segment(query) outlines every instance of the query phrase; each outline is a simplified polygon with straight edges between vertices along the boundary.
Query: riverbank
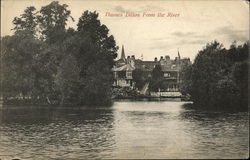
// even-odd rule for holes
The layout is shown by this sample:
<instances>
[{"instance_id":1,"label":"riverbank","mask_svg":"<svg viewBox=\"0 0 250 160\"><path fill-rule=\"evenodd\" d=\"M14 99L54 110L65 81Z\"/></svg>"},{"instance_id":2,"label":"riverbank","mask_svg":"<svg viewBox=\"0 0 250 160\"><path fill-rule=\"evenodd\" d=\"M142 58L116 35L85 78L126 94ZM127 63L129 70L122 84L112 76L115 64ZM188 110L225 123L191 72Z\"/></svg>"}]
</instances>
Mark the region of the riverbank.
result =
<instances>
[{"instance_id":1,"label":"riverbank","mask_svg":"<svg viewBox=\"0 0 250 160\"><path fill-rule=\"evenodd\" d=\"M226 107L223 108L219 107L215 107L211 106L213 107L207 105L207 106L202 105L198 105L198 104L191 102L193 103L187 103L183 105L183 108L194 110L201 111L205 111L218 112L216 111L221 112L221 111L226 112L249 112L249 107L234 107L236 108Z\"/></svg>"},{"instance_id":2,"label":"riverbank","mask_svg":"<svg viewBox=\"0 0 250 160\"><path fill-rule=\"evenodd\" d=\"M109 105L113 105L111 104L115 101L156 101L190 101L190 97L181 95L177 96L169 95L171 96L163 96L159 94L159 96L151 95L142 95L138 94L134 95L128 94L124 94L126 95L117 95L112 97L111 100L110 104L106 104L106 106ZM45 106L75 106L79 104L73 103L66 103L66 102L62 105L61 105L56 101L52 100L48 101L44 100L45 101L38 100L17 98L11 98L13 99L8 99L4 101L3 101L2 105L26 105Z\"/></svg>"},{"instance_id":3,"label":"riverbank","mask_svg":"<svg viewBox=\"0 0 250 160\"><path fill-rule=\"evenodd\" d=\"M189 110L206 111L217 111L222 112L220 111L231 112L245 112L249 110L248 108L227 108L225 107L222 109L218 107L214 107L202 105L198 105L189 100L184 99L186 98L178 97L160 97L142 96L138 96L132 97L125 96L117 98L113 98L110 104L106 105L85 105L69 104L59 105L44 103L33 103L30 101L25 100L25 101L20 100L18 101L13 101L10 103L6 103L2 105L1 105L0 109L11 108L13 109L25 107L26 108L39 108L64 109L77 109L98 108L108 108L112 106L116 102L188 102L184 104L183 103L183 108L185 108Z\"/></svg>"}]
</instances>

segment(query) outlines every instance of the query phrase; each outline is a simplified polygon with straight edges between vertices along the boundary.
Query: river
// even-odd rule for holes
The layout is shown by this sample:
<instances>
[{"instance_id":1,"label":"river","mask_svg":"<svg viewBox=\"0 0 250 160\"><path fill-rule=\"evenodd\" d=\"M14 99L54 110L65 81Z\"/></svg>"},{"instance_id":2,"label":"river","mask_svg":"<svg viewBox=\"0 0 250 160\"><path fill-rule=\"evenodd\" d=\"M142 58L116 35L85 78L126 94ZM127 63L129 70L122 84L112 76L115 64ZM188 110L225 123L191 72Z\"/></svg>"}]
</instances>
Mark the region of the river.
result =
<instances>
[{"instance_id":1,"label":"river","mask_svg":"<svg viewBox=\"0 0 250 160\"><path fill-rule=\"evenodd\" d=\"M182 106L186 102L147 102L143 101L131 102L114 102L113 106L106 108L102 107L94 108L75 108L71 109L67 108L39 107L18 107L10 106L0 110L0 160L19 158L27 160L62 159L116 159L143 158L196 158L247 158L249 155L249 120L247 112L230 113L226 112L215 112L195 111Z\"/></svg>"}]
</instances>

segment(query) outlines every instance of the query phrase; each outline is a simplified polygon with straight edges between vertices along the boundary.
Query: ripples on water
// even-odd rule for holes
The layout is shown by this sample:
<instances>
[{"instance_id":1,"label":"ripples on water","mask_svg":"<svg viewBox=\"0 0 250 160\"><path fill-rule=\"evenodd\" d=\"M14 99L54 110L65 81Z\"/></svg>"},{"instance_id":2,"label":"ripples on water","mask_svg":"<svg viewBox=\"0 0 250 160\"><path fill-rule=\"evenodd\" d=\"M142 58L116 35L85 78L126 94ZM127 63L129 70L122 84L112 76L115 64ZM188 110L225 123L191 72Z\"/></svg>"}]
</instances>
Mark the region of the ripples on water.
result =
<instances>
[{"instance_id":1,"label":"ripples on water","mask_svg":"<svg viewBox=\"0 0 250 160\"><path fill-rule=\"evenodd\" d=\"M248 137L249 131L249 121L247 112L235 113L209 112L205 112L190 110L183 108L183 102L115 102L113 106L109 108L54 109L52 108L41 108L37 109L26 107L12 107L0 110L0 159L9 159L16 158L28 160L29 159L68 159L72 158L79 159L92 159L107 158L111 159L124 158L195 158L248 158L249 141Z\"/></svg>"}]
</instances>

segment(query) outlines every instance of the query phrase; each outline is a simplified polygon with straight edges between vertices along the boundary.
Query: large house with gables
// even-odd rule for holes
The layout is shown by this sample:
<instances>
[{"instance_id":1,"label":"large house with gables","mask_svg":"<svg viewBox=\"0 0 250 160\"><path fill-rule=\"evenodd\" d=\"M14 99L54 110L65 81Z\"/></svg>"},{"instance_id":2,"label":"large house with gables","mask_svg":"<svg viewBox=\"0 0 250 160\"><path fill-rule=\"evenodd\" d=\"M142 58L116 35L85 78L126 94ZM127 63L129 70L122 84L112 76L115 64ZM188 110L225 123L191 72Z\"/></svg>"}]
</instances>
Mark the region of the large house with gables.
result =
<instances>
[{"instance_id":1,"label":"large house with gables","mask_svg":"<svg viewBox=\"0 0 250 160\"><path fill-rule=\"evenodd\" d=\"M116 61L116 65L114 66L112 70L114 74L114 84L112 85L119 87L129 87L133 88L135 84L132 74L135 69L139 69L147 73L148 77L149 77L153 76L151 75L153 70L156 65L160 65L162 70L164 74L164 80L167 85L168 86L164 88L165 92L175 92L179 91L179 85L181 81L180 75L180 71L182 68L187 66L191 64L191 62L189 58L181 58L178 50L178 56L174 59L170 59L170 56L166 55L165 57L161 56L159 60L156 58L152 61L144 61L140 59L135 59L135 55L125 57L125 55L124 46L122 46L121 56L119 60Z\"/></svg>"}]
</instances>

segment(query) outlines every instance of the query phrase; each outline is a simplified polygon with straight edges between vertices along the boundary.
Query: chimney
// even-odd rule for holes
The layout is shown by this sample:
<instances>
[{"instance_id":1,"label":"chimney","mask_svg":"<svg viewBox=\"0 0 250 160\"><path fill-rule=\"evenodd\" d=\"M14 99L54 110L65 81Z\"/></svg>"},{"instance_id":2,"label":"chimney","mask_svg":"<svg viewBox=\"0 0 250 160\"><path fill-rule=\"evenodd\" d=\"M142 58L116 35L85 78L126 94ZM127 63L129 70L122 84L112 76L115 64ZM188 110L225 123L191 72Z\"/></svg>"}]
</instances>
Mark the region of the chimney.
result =
<instances>
[{"instance_id":1,"label":"chimney","mask_svg":"<svg viewBox=\"0 0 250 160\"><path fill-rule=\"evenodd\" d=\"M165 58L165 60L170 60L170 56L168 55L166 55Z\"/></svg>"},{"instance_id":2,"label":"chimney","mask_svg":"<svg viewBox=\"0 0 250 160\"><path fill-rule=\"evenodd\" d=\"M131 57L131 60L135 60L135 56L133 54Z\"/></svg>"},{"instance_id":3,"label":"chimney","mask_svg":"<svg viewBox=\"0 0 250 160\"><path fill-rule=\"evenodd\" d=\"M127 63L130 63L130 56L127 56Z\"/></svg>"},{"instance_id":4,"label":"chimney","mask_svg":"<svg viewBox=\"0 0 250 160\"><path fill-rule=\"evenodd\" d=\"M133 55L132 54L130 63L133 68L135 67L135 56Z\"/></svg>"}]
</instances>

